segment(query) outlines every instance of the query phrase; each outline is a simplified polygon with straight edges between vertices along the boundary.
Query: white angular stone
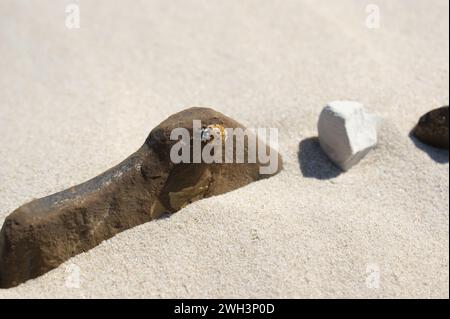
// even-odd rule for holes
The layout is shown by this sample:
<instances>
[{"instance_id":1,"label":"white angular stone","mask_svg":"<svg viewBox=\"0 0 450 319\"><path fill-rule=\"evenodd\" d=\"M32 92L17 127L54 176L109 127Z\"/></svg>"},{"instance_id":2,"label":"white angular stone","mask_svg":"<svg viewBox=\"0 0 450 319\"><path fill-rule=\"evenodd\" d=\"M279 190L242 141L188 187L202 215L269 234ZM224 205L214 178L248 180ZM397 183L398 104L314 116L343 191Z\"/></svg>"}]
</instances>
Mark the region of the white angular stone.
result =
<instances>
[{"instance_id":1,"label":"white angular stone","mask_svg":"<svg viewBox=\"0 0 450 319\"><path fill-rule=\"evenodd\" d=\"M336 101L328 104L322 111L319 118L318 129L320 145L329 158L339 167L343 170L346 171L359 162L377 143L377 127L378 119L376 116L366 113L364 107L361 103L348 101Z\"/></svg>"}]
</instances>

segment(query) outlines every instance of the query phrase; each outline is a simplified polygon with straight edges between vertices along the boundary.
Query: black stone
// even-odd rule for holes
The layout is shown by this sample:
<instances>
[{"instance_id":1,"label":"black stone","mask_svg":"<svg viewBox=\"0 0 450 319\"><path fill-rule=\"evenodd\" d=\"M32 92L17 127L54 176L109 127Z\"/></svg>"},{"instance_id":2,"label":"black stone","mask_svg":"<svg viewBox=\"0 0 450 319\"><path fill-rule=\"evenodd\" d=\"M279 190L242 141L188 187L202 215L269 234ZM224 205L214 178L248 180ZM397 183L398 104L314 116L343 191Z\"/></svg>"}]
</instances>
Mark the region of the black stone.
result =
<instances>
[{"instance_id":1,"label":"black stone","mask_svg":"<svg viewBox=\"0 0 450 319\"><path fill-rule=\"evenodd\" d=\"M445 106L431 111L422 116L413 131L414 136L418 138L422 142L428 145L438 148L445 149L449 149L449 106Z\"/></svg>"}]
</instances>

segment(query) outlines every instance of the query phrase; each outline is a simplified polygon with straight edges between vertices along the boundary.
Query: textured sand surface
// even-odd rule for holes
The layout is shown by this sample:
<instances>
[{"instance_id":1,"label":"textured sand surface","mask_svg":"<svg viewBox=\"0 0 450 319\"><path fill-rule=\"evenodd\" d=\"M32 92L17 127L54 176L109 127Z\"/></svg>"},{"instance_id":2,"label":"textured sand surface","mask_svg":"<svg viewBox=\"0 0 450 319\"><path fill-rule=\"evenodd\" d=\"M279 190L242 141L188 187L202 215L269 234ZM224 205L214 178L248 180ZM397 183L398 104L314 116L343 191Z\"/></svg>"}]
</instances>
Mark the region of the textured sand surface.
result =
<instances>
[{"instance_id":1,"label":"textured sand surface","mask_svg":"<svg viewBox=\"0 0 450 319\"><path fill-rule=\"evenodd\" d=\"M81 29L72 30L65 28L65 1L38 1L0 0L0 222L22 203L62 190L99 174L134 152L144 141L151 129L170 114L192 105L210 106L250 127L277 127L280 131L280 149L285 161L285 170L277 176L224 195L197 202L171 216L133 228L72 259L43 276L15 288L0 291L0 298L21 297L419 297L449 297L449 174L448 153L418 148L407 135L421 114L449 102L449 4L447 0L377 0L381 14L380 29L366 28L366 5L375 1L328 0L168 1L80 0ZM349 172L342 174L325 159L315 140L318 115L326 102L340 99L357 100L385 120L380 132L379 146ZM380 283L376 290L366 284L370 264L379 267ZM73 265L80 268L81 288L65 287Z\"/></svg>"}]
</instances>

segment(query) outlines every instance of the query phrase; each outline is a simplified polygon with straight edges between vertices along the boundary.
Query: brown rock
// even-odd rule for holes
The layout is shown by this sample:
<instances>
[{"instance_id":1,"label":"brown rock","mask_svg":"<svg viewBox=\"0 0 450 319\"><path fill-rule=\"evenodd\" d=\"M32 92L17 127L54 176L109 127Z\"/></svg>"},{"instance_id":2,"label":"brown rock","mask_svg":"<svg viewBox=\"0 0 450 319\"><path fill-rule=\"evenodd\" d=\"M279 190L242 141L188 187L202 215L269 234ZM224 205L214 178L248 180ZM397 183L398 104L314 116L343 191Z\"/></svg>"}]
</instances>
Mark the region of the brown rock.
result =
<instances>
[{"instance_id":1,"label":"brown rock","mask_svg":"<svg viewBox=\"0 0 450 319\"><path fill-rule=\"evenodd\" d=\"M226 164L185 163L175 164L170 160L170 149L177 141L170 140L170 133L173 128L185 127L193 137L193 120L201 120L203 125L220 125L227 128L242 127L239 123L211 109L205 108L190 108L168 118L153 130L142 147L123 162L91 180L63 191L28 203L18 208L7 217L0 233L0 288L12 287L43 274L56 267L71 257L94 247L103 241L125 230L157 218L163 214L175 212L193 201L227 192L268 176L259 173L260 163ZM276 174L282 167L281 159L277 153L279 161Z\"/></svg>"},{"instance_id":2,"label":"brown rock","mask_svg":"<svg viewBox=\"0 0 450 319\"><path fill-rule=\"evenodd\" d=\"M427 113L420 118L419 122L413 131L414 135L422 142L431 146L444 149L449 149L449 106L445 106L440 108L433 110Z\"/></svg>"}]
</instances>

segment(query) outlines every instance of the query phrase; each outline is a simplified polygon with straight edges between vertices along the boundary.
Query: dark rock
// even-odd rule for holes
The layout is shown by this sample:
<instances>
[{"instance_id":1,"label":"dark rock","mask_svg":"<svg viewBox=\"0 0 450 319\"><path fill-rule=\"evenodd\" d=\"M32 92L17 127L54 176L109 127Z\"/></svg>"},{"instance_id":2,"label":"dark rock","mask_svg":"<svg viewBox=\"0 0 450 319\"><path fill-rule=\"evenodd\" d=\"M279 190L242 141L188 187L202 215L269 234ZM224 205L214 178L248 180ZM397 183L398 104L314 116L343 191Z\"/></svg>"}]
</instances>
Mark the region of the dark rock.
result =
<instances>
[{"instance_id":1,"label":"dark rock","mask_svg":"<svg viewBox=\"0 0 450 319\"><path fill-rule=\"evenodd\" d=\"M413 134L422 142L431 146L444 149L449 149L449 106L445 106L431 111L422 116L413 131Z\"/></svg>"},{"instance_id":2,"label":"dark rock","mask_svg":"<svg viewBox=\"0 0 450 319\"><path fill-rule=\"evenodd\" d=\"M261 175L259 171L260 163L232 163L224 164L186 163L174 164L170 159L170 149L177 142L170 139L171 129L178 127L185 127L193 137L193 120L201 120L203 125L221 125L227 128L242 127L239 123L211 109L205 108L190 108L168 118L153 130L142 147L123 162L91 180L50 196L35 200L20 207L7 217L0 233L0 288L12 287L43 274L56 267L71 257L94 247L103 241L125 230L157 218L163 214L175 212L193 201L227 192L243 186L270 175ZM282 167L281 159L277 153L278 162L277 173Z\"/></svg>"}]
</instances>

